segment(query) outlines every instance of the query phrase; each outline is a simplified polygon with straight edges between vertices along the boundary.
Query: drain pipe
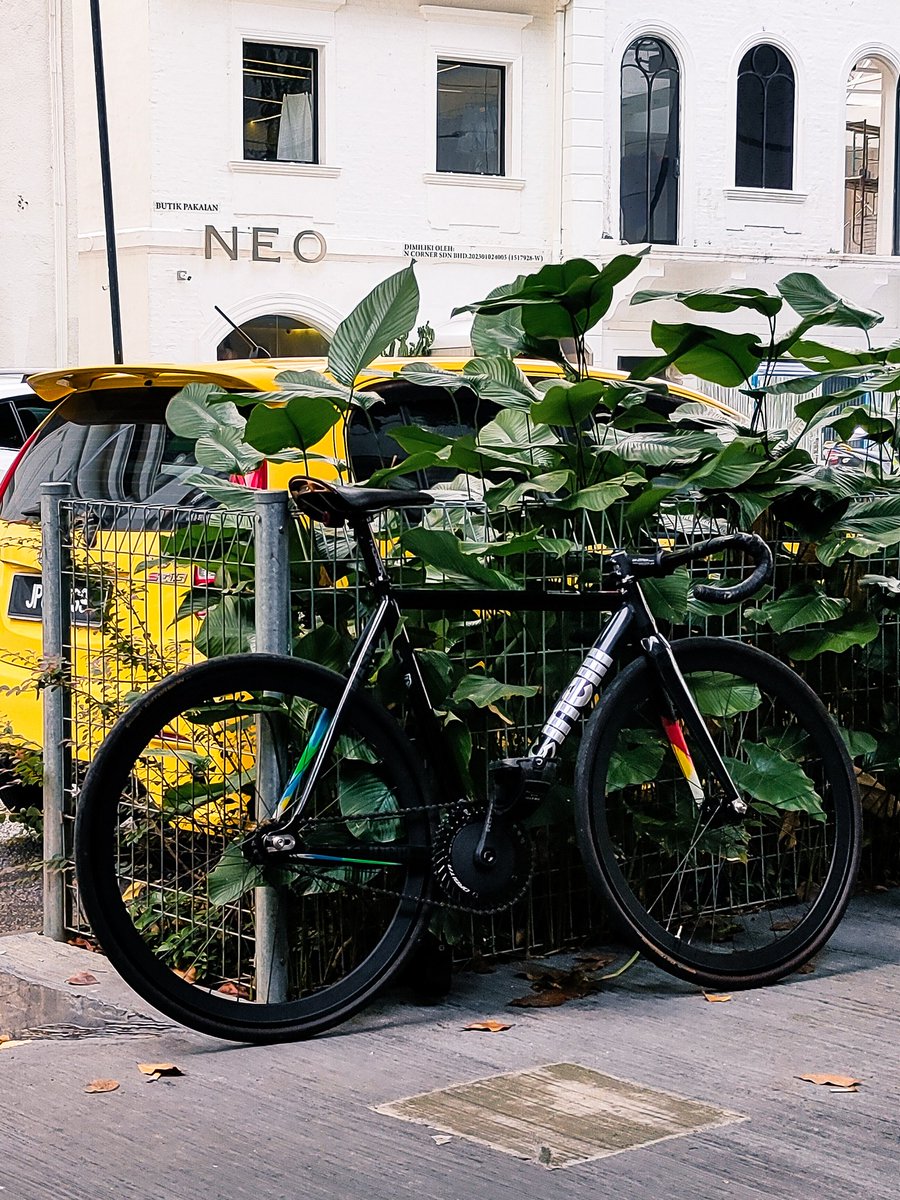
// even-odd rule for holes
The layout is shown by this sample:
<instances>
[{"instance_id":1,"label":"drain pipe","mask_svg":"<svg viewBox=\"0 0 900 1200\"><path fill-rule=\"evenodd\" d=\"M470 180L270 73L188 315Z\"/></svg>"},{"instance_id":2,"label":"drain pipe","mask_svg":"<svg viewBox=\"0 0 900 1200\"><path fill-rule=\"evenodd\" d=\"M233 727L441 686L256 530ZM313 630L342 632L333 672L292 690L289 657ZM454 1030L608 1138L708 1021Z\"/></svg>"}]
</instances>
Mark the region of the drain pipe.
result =
<instances>
[{"instance_id":1,"label":"drain pipe","mask_svg":"<svg viewBox=\"0 0 900 1200\"><path fill-rule=\"evenodd\" d=\"M554 159L553 163L554 179L552 250L552 261L561 262L563 253L563 202L564 190L563 171L564 167L565 95L566 38L569 12L572 0L556 0L554 40Z\"/></svg>"}]
</instances>

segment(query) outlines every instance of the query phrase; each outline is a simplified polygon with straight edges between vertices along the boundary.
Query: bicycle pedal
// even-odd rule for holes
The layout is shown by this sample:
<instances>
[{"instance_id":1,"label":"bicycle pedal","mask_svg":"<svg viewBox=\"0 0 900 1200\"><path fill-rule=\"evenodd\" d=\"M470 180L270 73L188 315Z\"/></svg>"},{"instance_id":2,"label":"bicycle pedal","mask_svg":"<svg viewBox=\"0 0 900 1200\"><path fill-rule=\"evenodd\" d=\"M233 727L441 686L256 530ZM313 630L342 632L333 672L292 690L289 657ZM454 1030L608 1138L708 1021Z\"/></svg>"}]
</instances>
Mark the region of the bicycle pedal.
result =
<instances>
[{"instance_id":1,"label":"bicycle pedal","mask_svg":"<svg viewBox=\"0 0 900 1200\"><path fill-rule=\"evenodd\" d=\"M489 765L489 783L493 806L498 815L506 815L513 812L520 818L536 810L544 798L556 775L556 764L549 760L527 757L509 758L495 761Z\"/></svg>"}]
</instances>

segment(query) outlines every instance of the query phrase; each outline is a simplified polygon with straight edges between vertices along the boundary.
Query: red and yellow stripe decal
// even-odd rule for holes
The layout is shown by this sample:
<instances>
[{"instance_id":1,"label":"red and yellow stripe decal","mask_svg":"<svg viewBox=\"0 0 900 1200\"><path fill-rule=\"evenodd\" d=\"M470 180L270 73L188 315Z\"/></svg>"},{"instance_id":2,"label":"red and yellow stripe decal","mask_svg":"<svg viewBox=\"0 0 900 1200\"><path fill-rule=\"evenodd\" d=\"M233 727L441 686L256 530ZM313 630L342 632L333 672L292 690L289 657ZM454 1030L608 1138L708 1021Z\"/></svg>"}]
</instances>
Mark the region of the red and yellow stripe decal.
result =
<instances>
[{"instance_id":1,"label":"red and yellow stripe decal","mask_svg":"<svg viewBox=\"0 0 900 1200\"><path fill-rule=\"evenodd\" d=\"M661 718L662 726L680 769L688 785L695 802L699 804L704 802L705 794L685 740L681 723Z\"/></svg>"}]
</instances>

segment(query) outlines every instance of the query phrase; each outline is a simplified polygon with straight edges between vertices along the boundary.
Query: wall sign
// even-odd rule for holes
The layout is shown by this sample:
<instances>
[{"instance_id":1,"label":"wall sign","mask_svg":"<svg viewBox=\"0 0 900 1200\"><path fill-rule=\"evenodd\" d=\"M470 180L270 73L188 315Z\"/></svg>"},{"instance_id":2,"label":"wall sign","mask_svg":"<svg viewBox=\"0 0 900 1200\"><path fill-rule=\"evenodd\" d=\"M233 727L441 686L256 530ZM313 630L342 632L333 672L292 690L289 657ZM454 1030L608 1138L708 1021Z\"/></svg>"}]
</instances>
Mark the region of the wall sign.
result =
<instances>
[{"instance_id":1,"label":"wall sign","mask_svg":"<svg viewBox=\"0 0 900 1200\"><path fill-rule=\"evenodd\" d=\"M184 201L156 201L153 208L157 211L184 212L207 212L216 213L220 210L218 203L206 202Z\"/></svg>"},{"instance_id":2,"label":"wall sign","mask_svg":"<svg viewBox=\"0 0 900 1200\"><path fill-rule=\"evenodd\" d=\"M468 247L451 244L407 243L403 246L403 256L418 259L432 259L462 261L544 262L545 254L534 252L517 252L511 249L484 247Z\"/></svg>"},{"instance_id":3,"label":"wall sign","mask_svg":"<svg viewBox=\"0 0 900 1200\"><path fill-rule=\"evenodd\" d=\"M214 249L222 252L231 261L238 260L238 226L233 226L224 233L212 225L205 225L204 230L204 257L208 260L213 258ZM316 263L322 260L327 252L327 244L324 237L317 231L306 228L295 235L292 244L292 254L299 262ZM277 263L282 261L282 255L270 253L274 248L272 238L281 234L278 227L254 227L250 228L251 252L251 261Z\"/></svg>"}]
</instances>

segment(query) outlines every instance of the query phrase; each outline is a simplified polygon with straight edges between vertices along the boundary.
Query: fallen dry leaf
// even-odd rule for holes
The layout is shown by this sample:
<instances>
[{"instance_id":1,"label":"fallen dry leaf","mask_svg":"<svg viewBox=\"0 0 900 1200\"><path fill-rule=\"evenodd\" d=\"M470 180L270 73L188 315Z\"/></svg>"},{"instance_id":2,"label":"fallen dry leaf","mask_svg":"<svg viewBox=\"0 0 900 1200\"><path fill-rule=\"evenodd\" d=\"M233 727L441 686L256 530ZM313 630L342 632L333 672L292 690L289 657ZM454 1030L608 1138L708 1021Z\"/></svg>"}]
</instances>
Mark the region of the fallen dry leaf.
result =
<instances>
[{"instance_id":1,"label":"fallen dry leaf","mask_svg":"<svg viewBox=\"0 0 900 1200\"><path fill-rule=\"evenodd\" d=\"M800 966L795 970L794 974L808 974L814 972L816 968L815 962L811 961Z\"/></svg>"},{"instance_id":2,"label":"fallen dry leaf","mask_svg":"<svg viewBox=\"0 0 900 1200\"><path fill-rule=\"evenodd\" d=\"M722 1003L729 1002L733 999L731 994L720 994L705 992L703 994L706 1001L713 1003Z\"/></svg>"},{"instance_id":3,"label":"fallen dry leaf","mask_svg":"<svg viewBox=\"0 0 900 1200\"><path fill-rule=\"evenodd\" d=\"M509 1006L528 1008L546 1008L559 1006L574 998L578 998L559 990L531 993L509 1001Z\"/></svg>"},{"instance_id":4,"label":"fallen dry leaf","mask_svg":"<svg viewBox=\"0 0 900 1200\"><path fill-rule=\"evenodd\" d=\"M4 1051L10 1049L30 1043L32 1039L13 1039L7 1038L4 1040L0 1040L0 1050Z\"/></svg>"},{"instance_id":5,"label":"fallen dry leaf","mask_svg":"<svg viewBox=\"0 0 900 1200\"><path fill-rule=\"evenodd\" d=\"M787 932L793 930L799 924L799 920L793 919L787 919L772 923L771 928L773 932Z\"/></svg>"},{"instance_id":6,"label":"fallen dry leaf","mask_svg":"<svg viewBox=\"0 0 900 1200\"><path fill-rule=\"evenodd\" d=\"M232 981L227 981L218 988L218 992L222 994L238 997L244 999L251 999L251 994L250 989L245 985L236 983Z\"/></svg>"},{"instance_id":7,"label":"fallen dry leaf","mask_svg":"<svg viewBox=\"0 0 900 1200\"><path fill-rule=\"evenodd\" d=\"M584 971L595 971L606 967L613 963L618 955L611 953L584 953L576 956L576 960Z\"/></svg>"},{"instance_id":8,"label":"fallen dry leaf","mask_svg":"<svg viewBox=\"0 0 900 1200\"><path fill-rule=\"evenodd\" d=\"M87 950L94 953L100 953L99 948L96 943L81 936L76 936L67 940L67 944Z\"/></svg>"},{"instance_id":9,"label":"fallen dry leaf","mask_svg":"<svg viewBox=\"0 0 900 1200\"><path fill-rule=\"evenodd\" d=\"M83 971L75 974L67 978L65 982L73 986L87 986L99 984L99 980L94 975L87 971Z\"/></svg>"},{"instance_id":10,"label":"fallen dry leaf","mask_svg":"<svg viewBox=\"0 0 900 1200\"><path fill-rule=\"evenodd\" d=\"M819 1085L828 1085L836 1088L845 1089L855 1089L860 1085L861 1081L848 1076L830 1073L818 1073L800 1075L796 1078Z\"/></svg>"},{"instance_id":11,"label":"fallen dry leaf","mask_svg":"<svg viewBox=\"0 0 900 1200\"><path fill-rule=\"evenodd\" d=\"M182 1076L183 1072L176 1065L169 1063L139 1063L137 1065L140 1072L148 1076L148 1081L157 1081L161 1076L173 1077Z\"/></svg>"},{"instance_id":12,"label":"fallen dry leaf","mask_svg":"<svg viewBox=\"0 0 900 1200\"><path fill-rule=\"evenodd\" d=\"M481 1021L473 1022L463 1027L464 1031L478 1031L494 1033L504 1031L509 1029L512 1025L496 1020L487 1020Z\"/></svg>"},{"instance_id":13,"label":"fallen dry leaf","mask_svg":"<svg viewBox=\"0 0 900 1200\"><path fill-rule=\"evenodd\" d=\"M438 1145L443 1145L453 1140L451 1135L446 1135L441 1134L437 1135L432 1135L431 1140Z\"/></svg>"},{"instance_id":14,"label":"fallen dry leaf","mask_svg":"<svg viewBox=\"0 0 900 1200\"><path fill-rule=\"evenodd\" d=\"M90 1094L106 1093L114 1091L118 1089L120 1085L117 1080L109 1079L98 1079L92 1081L85 1086L84 1092Z\"/></svg>"},{"instance_id":15,"label":"fallen dry leaf","mask_svg":"<svg viewBox=\"0 0 900 1200\"><path fill-rule=\"evenodd\" d=\"M196 965L193 965L185 970L173 968L173 973L174 973L188 983L192 984L196 982L197 974L197 970Z\"/></svg>"}]
</instances>

